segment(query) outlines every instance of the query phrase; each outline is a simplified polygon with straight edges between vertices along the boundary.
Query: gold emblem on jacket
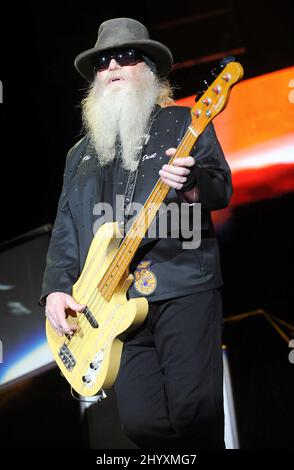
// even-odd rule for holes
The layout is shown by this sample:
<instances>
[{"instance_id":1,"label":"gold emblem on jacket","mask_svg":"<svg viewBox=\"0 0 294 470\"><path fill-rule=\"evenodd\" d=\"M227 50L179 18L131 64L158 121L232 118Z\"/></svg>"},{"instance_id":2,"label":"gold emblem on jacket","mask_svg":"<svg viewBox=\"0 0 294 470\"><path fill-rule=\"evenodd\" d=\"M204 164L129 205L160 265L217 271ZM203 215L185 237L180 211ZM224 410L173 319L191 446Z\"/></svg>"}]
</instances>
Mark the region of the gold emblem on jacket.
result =
<instances>
[{"instance_id":1,"label":"gold emblem on jacket","mask_svg":"<svg viewBox=\"0 0 294 470\"><path fill-rule=\"evenodd\" d=\"M134 284L135 289L140 293L146 295L150 295L155 291L157 284L157 279L155 274L150 268L151 261L143 260L145 261L140 262L135 271L134 274L135 281Z\"/></svg>"}]
</instances>

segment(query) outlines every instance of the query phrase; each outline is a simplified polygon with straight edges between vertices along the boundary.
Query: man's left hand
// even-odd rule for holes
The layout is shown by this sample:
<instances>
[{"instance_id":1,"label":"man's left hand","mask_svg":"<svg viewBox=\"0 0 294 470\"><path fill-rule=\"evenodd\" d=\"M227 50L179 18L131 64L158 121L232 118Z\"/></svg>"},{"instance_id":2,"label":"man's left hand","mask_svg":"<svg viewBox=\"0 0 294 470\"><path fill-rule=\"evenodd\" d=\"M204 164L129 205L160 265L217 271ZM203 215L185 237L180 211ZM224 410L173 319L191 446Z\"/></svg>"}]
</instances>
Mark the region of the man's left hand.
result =
<instances>
[{"instance_id":1,"label":"man's left hand","mask_svg":"<svg viewBox=\"0 0 294 470\"><path fill-rule=\"evenodd\" d=\"M191 156L187 156L189 157L177 158L175 159L172 165L165 164L159 172L159 174L163 182L167 184L171 187L179 191L181 191L183 187L187 180L188 175L190 175L190 170L195 164L195 159ZM197 190L196 186L191 190L183 193L184 198L189 202L196 202L198 198ZM175 154L176 150L175 148L170 148L166 151L166 155L170 158Z\"/></svg>"}]
</instances>

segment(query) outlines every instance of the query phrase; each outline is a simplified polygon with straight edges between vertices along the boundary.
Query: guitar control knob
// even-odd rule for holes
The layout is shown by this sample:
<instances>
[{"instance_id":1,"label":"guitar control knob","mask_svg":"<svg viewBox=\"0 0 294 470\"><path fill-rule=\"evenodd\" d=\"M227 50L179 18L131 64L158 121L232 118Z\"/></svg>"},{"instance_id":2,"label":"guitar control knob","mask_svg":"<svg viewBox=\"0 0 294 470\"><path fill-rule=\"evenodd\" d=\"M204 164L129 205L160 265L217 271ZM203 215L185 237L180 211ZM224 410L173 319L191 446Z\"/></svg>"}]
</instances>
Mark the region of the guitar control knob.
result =
<instances>
[{"instance_id":1,"label":"guitar control knob","mask_svg":"<svg viewBox=\"0 0 294 470\"><path fill-rule=\"evenodd\" d=\"M84 383L90 383L91 379L90 375L85 375L87 376L83 376L82 379Z\"/></svg>"},{"instance_id":2,"label":"guitar control knob","mask_svg":"<svg viewBox=\"0 0 294 470\"><path fill-rule=\"evenodd\" d=\"M98 363L96 362L92 363L94 362L90 363L90 368L96 370L98 367Z\"/></svg>"}]
</instances>

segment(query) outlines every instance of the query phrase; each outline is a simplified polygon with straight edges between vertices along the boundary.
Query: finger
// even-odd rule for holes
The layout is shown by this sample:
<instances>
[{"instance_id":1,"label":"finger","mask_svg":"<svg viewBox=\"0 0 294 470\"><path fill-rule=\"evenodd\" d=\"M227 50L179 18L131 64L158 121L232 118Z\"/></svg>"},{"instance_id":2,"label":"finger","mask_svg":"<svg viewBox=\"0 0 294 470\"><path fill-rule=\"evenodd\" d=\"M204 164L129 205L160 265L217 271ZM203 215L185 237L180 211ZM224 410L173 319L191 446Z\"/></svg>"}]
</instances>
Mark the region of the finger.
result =
<instances>
[{"instance_id":1,"label":"finger","mask_svg":"<svg viewBox=\"0 0 294 470\"><path fill-rule=\"evenodd\" d=\"M67 334L71 334L76 328L74 325L70 326L66 320L65 315L64 307L61 305L56 304L58 305L55 305L55 310L54 312L55 316L54 320L57 325L62 332Z\"/></svg>"},{"instance_id":2,"label":"finger","mask_svg":"<svg viewBox=\"0 0 294 470\"><path fill-rule=\"evenodd\" d=\"M178 183L171 180L167 178L162 176L161 178L163 182L167 184L171 187L177 190L181 190L183 186L183 184L182 183Z\"/></svg>"},{"instance_id":3,"label":"finger","mask_svg":"<svg viewBox=\"0 0 294 470\"><path fill-rule=\"evenodd\" d=\"M191 167L195 165L195 160L193 157L189 156L190 157L176 158L173 162L173 163L176 167L177 166Z\"/></svg>"},{"instance_id":4,"label":"finger","mask_svg":"<svg viewBox=\"0 0 294 470\"><path fill-rule=\"evenodd\" d=\"M166 153L166 155L170 157L174 155L176 152L176 148L170 148L168 149L167 149L165 153Z\"/></svg>"},{"instance_id":5,"label":"finger","mask_svg":"<svg viewBox=\"0 0 294 470\"><path fill-rule=\"evenodd\" d=\"M180 183L184 183L187 181L187 177L178 175L162 170L159 171L160 176L162 176L172 181L173 182Z\"/></svg>"},{"instance_id":6,"label":"finger","mask_svg":"<svg viewBox=\"0 0 294 470\"><path fill-rule=\"evenodd\" d=\"M48 320L54 329L58 329L57 322L56 324L56 319L55 319L53 314L52 314L51 310L50 310L47 308L45 308L45 315Z\"/></svg>"},{"instance_id":7,"label":"finger","mask_svg":"<svg viewBox=\"0 0 294 470\"><path fill-rule=\"evenodd\" d=\"M76 330L76 326L72 325L70 326L66 320L65 318L58 318L58 326L60 330L61 331L66 334L72 335L75 330Z\"/></svg>"},{"instance_id":8,"label":"finger","mask_svg":"<svg viewBox=\"0 0 294 470\"><path fill-rule=\"evenodd\" d=\"M187 176L190 172L191 171L187 168L180 166L167 165L163 165L162 170L168 172L178 175L183 176Z\"/></svg>"},{"instance_id":9,"label":"finger","mask_svg":"<svg viewBox=\"0 0 294 470\"><path fill-rule=\"evenodd\" d=\"M85 305L77 303L72 297L67 297L66 300L66 306L73 310L77 312L81 311L85 306Z\"/></svg>"}]
</instances>

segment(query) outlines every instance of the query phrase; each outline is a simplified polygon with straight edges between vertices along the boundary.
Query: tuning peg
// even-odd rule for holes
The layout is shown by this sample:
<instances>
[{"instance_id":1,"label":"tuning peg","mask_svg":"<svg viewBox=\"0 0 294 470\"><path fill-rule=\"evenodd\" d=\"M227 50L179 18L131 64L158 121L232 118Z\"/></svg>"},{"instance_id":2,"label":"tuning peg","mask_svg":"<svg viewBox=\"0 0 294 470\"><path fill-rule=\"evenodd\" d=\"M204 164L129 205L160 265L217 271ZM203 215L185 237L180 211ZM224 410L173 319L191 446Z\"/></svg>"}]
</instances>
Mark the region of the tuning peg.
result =
<instances>
[{"instance_id":1,"label":"tuning peg","mask_svg":"<svg viewBox=\"0 0 294 470\"><path fill-rule=\"evenodd\" d=\"M233 56L226 56L228 57L224 57L219 63L220 67L223 68L224 68L228 63L233 62L235 61L235 57Z\"/></svg>"}]
</instances>

